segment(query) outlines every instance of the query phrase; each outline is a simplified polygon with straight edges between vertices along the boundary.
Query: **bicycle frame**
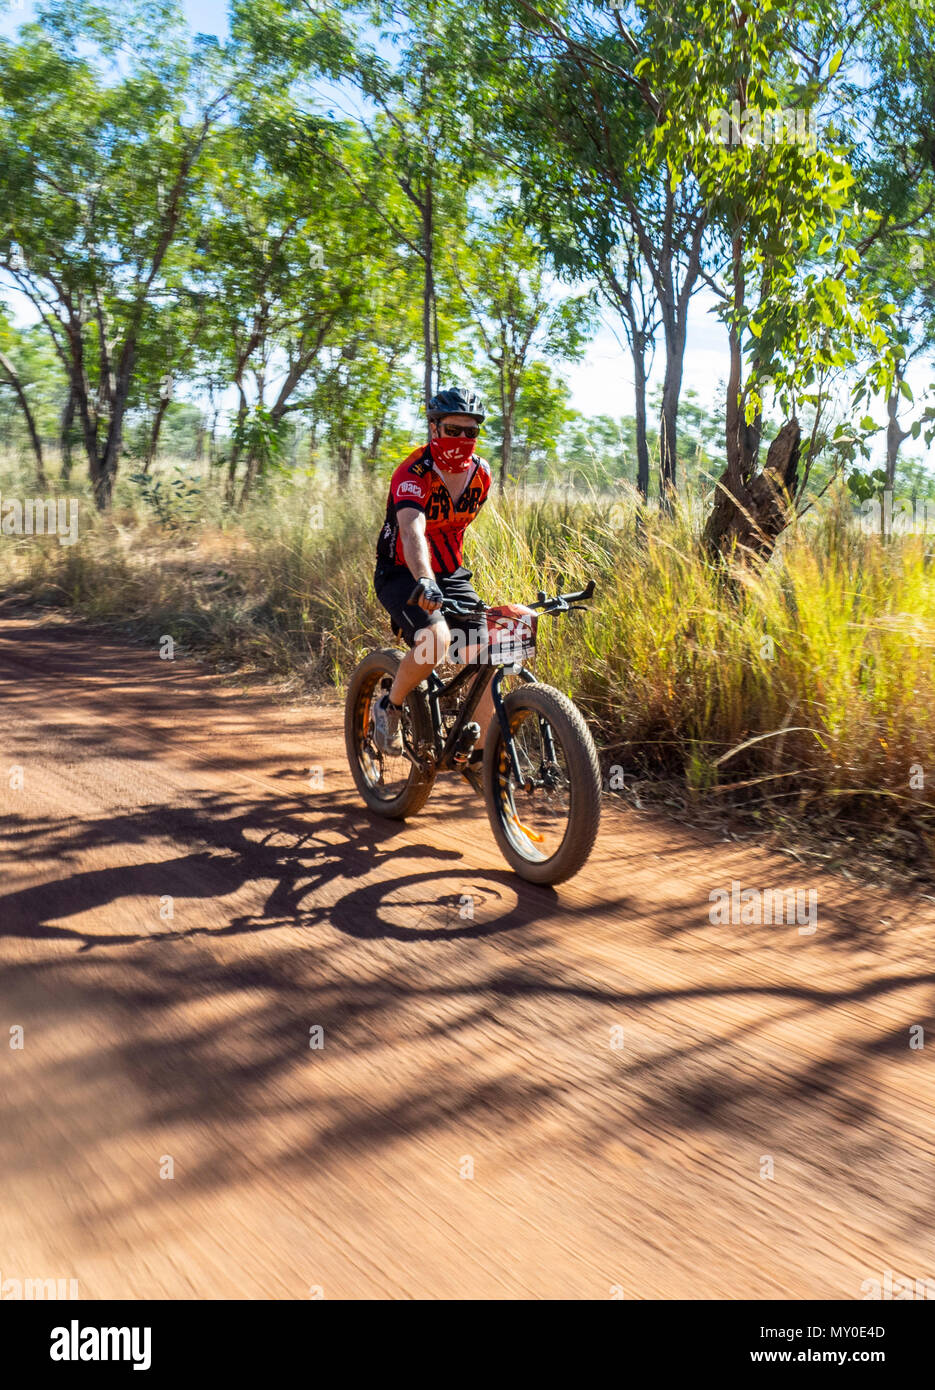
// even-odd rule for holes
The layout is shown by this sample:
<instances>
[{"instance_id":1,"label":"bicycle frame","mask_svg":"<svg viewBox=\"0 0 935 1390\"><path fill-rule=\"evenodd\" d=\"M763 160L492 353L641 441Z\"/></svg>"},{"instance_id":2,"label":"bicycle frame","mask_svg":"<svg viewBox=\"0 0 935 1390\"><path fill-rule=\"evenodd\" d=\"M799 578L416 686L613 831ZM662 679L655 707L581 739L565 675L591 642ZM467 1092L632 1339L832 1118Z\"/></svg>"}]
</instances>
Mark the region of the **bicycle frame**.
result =
<instances>
[{"instance_id":1,"label":"bicycle frame","mask_svg":"<svg viewBox=\"0 0 935 1390\"><path fill-rule=\"evenodd\" d=\"M469 663L450 681L445 684L433 668L427 678L428 698L433 735L433 748L422 751L404 745L407 756L418 766L430 759L436 770L449 770L459 768L452 757L463 727L470 722L480 700L490 685L494 709L510 759L512 772L518 787L526 786L519 763L518 755L501 694L502 680L507 668L527 683L536 683L536 677L520 663L510 666ZM549 598L540 590L537 602L529 606L551 614L575 610L580 607L579 601L588 600L593 596L595 585L592 578L581 592ZM449 734L444 738L440 702L443 697L456 691L467 682L472 682L470 690ZM540 728L546 757L554 763L556 755L549 725L540 718ZM450 610L465 616L474 610L459 610L453 606ZM408 601L413 602L418 588Z\"/></svg>"},{"instance_id":2,"label":"bicycle frame","mask_svg":"<svg viewBox=\"0 0 935 1390\"><path fill-rule=\"evenodd\" d=\"M437 770L450 770L457 767L453 759L453 754L462 730L472 719L475 711L486 690L490 687L494 708L510 758L513 774L519 786L525 786L501 693L505 667L468 664L446 684L433 669L427 679L428 699L434 739L433 759ZM455 692L470 681L471 687L448 736L444 737L440 701L446 696ZM523 666L517 673L526 683L535 683L536 678Z\"/></svg>"}]
</instances>

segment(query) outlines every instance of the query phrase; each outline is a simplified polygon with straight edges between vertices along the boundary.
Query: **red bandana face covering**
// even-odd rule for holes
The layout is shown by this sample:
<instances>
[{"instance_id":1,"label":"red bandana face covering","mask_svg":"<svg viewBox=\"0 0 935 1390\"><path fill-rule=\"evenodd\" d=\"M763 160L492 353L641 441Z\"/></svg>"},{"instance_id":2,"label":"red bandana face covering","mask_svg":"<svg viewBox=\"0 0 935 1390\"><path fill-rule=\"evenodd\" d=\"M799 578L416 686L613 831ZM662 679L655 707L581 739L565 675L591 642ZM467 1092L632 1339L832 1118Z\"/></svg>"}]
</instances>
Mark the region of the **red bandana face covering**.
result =
<instances>
[{"instance_id":1,"label":"red bandana face covering","mask_svg":"<svg viewBox=\"0 0 935 1390\"><path fill-rule=\"evenodd\" d=\"M470 468L476 445L476 440L459 437L454 438L438 437L430 440L430 450L432 459L436 466L445 471L453 473L464 473Z\"/></svg>"}]
</instances>

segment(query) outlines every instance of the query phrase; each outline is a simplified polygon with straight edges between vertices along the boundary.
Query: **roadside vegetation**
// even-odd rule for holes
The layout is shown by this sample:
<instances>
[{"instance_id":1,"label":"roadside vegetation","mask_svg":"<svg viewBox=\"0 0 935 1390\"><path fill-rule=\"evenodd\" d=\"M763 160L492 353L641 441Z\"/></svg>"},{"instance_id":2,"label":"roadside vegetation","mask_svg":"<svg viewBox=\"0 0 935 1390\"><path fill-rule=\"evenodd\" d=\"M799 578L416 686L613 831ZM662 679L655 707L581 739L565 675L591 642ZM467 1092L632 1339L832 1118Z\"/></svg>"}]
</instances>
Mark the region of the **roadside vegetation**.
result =
<instances>
[{"instance_id":1,"label":"roadside vegetation","mask_svg":"<svg viewBox=\"0 0 935 1390\"><path fill-rule=\"evenodd\" d=\"M586 709L602 745L608 789L708 816L727 806L782 836L786 824L882 845L896 861L932 867L935 826L935 592L932 575L935 313L935 0L885 0L873 7L828 0L681 0L677 3L510 0L329 0L328 4L232 0L218 34L194 33L178 0L49 0L0 39L0 485L4 498L75 498L81 506L78 542L29 535L0 507L0 585L8 598L72 612L237 670L270 673L293 686L339 685L363 650L389 635L369 582L389 473L421 434L425 403L442 385L472 382L489 402L483 442L497 485L468 546L480 592L504 600L597 579L597 603L555 637L544 623L538 668ZM569 373L616 335L618 375L589 416L574 408ZM698 324L714 325L724 347L705 389L697 389ZM890 525L886 509L910 501L913 527ZM880 513L865 530L860 507Z\"/></svg>"},{"instance_id":2,"label":"roadside vegetation","mask_svg":"<svg viewBox=\"0 0 935 1390\"><path fill-rule=\"evenodd\" d=\"M593 611L555 628L543 620L536 671L569 693L585 709L599 738L608 789L644 798L665 795L690 808L731 809L776 824L776 816L850 828L861 841L886 841L892 854L925 872L935 832L935 588L931 536L867 534L843 485L785 536L768 567L712 565L685 498L672 514L637 518L637 499L623 491L493 499L469 537L469 563L487 600L532 599L540 586L551 592L597 579ZM4 537L0 546L0 587L41 607L63 608L153 643L170 634L177 654L200 655L225 670L270 673L297 689L339 685L366 649L393 641L371 586L374 541L384 506L383 488L358 485L337 502L328 480L300 474L279 480L235 515L224 507L223 478L207 476L174 489L178 468L165 460L144 486L123 479L109 514L98 513L85 489L78 544L62 545L56 537ZM10 465L0 477L3 494L24 490ZM156 480L171 500L152 497Z\"/></svg>"}]
</instances>

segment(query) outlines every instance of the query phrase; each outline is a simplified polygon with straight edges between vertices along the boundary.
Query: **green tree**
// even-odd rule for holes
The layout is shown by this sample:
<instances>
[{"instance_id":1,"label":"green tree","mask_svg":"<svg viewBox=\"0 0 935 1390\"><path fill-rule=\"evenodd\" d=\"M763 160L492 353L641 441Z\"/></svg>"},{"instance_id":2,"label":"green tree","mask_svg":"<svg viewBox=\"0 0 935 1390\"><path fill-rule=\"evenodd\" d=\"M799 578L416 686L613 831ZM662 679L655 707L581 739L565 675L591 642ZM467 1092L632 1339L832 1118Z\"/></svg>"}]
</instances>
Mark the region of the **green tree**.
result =
<instances>
[{"instance_id":1,"label":"green tree","mask_svg":"<svg viewBox=\"0 0 935 1390\"><path fill-rule=\"evenodd\" d=\"M912 393L905 378L911 362L930 357L935 343L935 147L931 116L935 100L935 57L932 52L935 29L935 4L930 0L915 0L912 4L888 0L870 32L868 47L876 79L872 84L856 82L846 88L837 118L853 139L851 158L859 217L853 229L853 242L861 258L868 283L893 306L892 335L902 350L885 402L887 419L885 472L889 488L895 484L900 448L907 438L920 435L921 423L910 418L904 425L899 415L912 407Z\"/></svg>"},{"instance_id":2,"label":"green tree","mask_svg":"<svg viewBox=\"0 0 935 1390\"><path fill-rule=\"evenodd\" d=\"M210 339L239 398L228 464L228 496L234 501L239 463L246 460L239 496L242 503L270 460L269 439L282 439L287 416L305 409L305 388L313 383L315 366L327 345L351 335L356 314L366 308L370 274L381 249L379 226L345 179L338 179L321 146L340 143L347 152L348 136L339 128L323 128L320 120L298 111L280 91L258 99L224 134L211 170L212 206L199 231L196 282L210 305Z\"/></svg>"},{"instance_id":3,"label":"green tree","mask_svg":"<svg viewBox=\"0 0 935 1390\"><path fill-rule=\"evenodd\" d=\"M515 50L509 65L515 97L505 122L507 142L515 146L514 163L522 170L524 203L560 272L592 281L624 330L632 358L637 438L637 485L645 498L649 489L649 452L646 393L658 329L662 331L664 371L659 420L660 495L664 503L677 482L677 425L690 302L702 282L707 203L690 169L672 166L655 137L668 100L666 57L680 39L683 18L678 7L635 4L602 7L574 0L555 7L528 0L487 0L494 14L512 20L508 33ZM653 81L644 76L645 65L653 64Z\"/></svg>"},{"instance_id":4,"label":"green tree","mask_svg":"<svg viewBox=\"0 0 935 1390\"><path fill-rule=\"evenodd\" d=\"M513 467L512 477L525 483L534 473L541 481L553 470L561 467L560 446L564 431L576 414L570 407L568 386L549 361L534 359L526 362L519 376L512 409L511 432ZM496 366L489 365L479 370L478 381L488 403L487 429L494 438L503 441L504 423L498 402L499 372Z\"/></svg>"},{"instance_id":5,"label":"green tree","mask_svg":"<svg viewBox=\"0 0 935 1390\"><path fill-rule=\"evenodd\" d=\"M765 12L749 4L683 0L684 37L663 66L653 57L640 68L643 79L668 97L654 137L671 168L692 170L707 205L712 232L723 257L723 274L710 282L720 286L730 357L726 402L726 470L719 481L704 537L716 554L736 544L756 555L767 556L805 491L814 462L823 452L845 466L865 445L848 419L831 430L822 426L834 388L851 376L857 405L890 381L899 355L887 335L887 308L862 282L859 255L852 245L854 179L846 146L827 138L819 142L811 125L796 120L790 130L787 113L812 114L834 88L843 52L856 43L865 21L821 5L805 10L797 0L781 0ZM789 417L772 442L762 470L759 461L767 393ZM803 449L797 411L812 411L812 432Z\"/></svg>"},{"instance_id":6,"label":"green tree","mask_svg":"<svg viewBox=\"0 0 935 1390\"><path fill-rule=\"evenodd\" d=\"M0 305L0 412L5 413L8 406L13 419L21 418L34 457L37 486L44 487L46 482L43 439L62 395L61 374L45 337L33 327L19 328L14 326L5 310Z\"/></svg>"},{"instance_id":7,"label":"green tree","mask_svg":"<svg viewBox=\"0 0 935 1390\"><path fill-rule=\"evenodd\" d=\"M361 4L359 0L299 8L282 0L240 0L234 5L235 29L276 81L288 83L296 101L313 100L315 77L356 85L364 101L355 119L366 145L366 156L351 162L334 144L329 149L336 169L353 184L361 203L379 217L395 243L419 259L422 269L422 328L423 396L427 403L441 377L446 333L437 273L445 241L453 241L463 224L466 192L475 174L471 143L463 139L467 118L463 105L465 82L484 38L471 11L433 0L416 7L393 3ZM389 195L390 185L401 197Z\"/></svg>"},{"instance_id":8,"label":"green tree","mask_svg":"<svg viewBox=\"0 0 935 1390\"><path fill-rule=\"evenodd\" d=\"M501 488L513 469L513 447L520 393L524 388L531 403L532 381L541 379L540 371L530 372L534 358L544 356L552 360L577 360L582 356L593 319L590 297L558 297L545 281L544 258L538 245L526 234L508 204L495 216L476 219L452 262L452 271L471 318L468 342L472 342L494 385L500 441L499 477ZM487 190L480 190L483 201L493 201Z\"/></svg>"},{"instance_id":9,"label":"green tree","mask_svg":"<svg viewBox=\"0 0 935 1390\"><path fill-rule=\"evenodd\" d=\"M167 0L125 0L121 5L52 0L40 10L40 22L24 27L17 42L0 43L0 267L41 318L67 376L98 506L108 507L122 451L123 433L144 336L157 306L175 294L183 279L195 220L200 162L228 98L214 47L190 42L177 5Z\"/></svg>"}]
</instances>

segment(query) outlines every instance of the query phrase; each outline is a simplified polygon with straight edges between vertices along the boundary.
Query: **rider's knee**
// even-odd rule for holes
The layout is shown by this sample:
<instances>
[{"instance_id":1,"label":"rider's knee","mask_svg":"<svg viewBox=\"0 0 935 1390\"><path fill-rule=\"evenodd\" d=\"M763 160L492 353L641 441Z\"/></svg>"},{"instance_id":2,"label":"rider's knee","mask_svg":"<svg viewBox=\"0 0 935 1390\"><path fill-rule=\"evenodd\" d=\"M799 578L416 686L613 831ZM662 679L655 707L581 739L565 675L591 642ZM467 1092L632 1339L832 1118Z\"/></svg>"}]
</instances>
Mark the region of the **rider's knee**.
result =
<instances>
[{"instance_id":1,"label":"rider's knee","mask_svg":"<svg viewBox=\"0 0 935 1390\"><path fill-rule=\"evenodd\" d=\"M451 643L451 632L445 619L438 613L430 616L429 622L416 633L413 649L413 653L419 664L434 667L444 661Z\"/></svg>"}]
</instances>

